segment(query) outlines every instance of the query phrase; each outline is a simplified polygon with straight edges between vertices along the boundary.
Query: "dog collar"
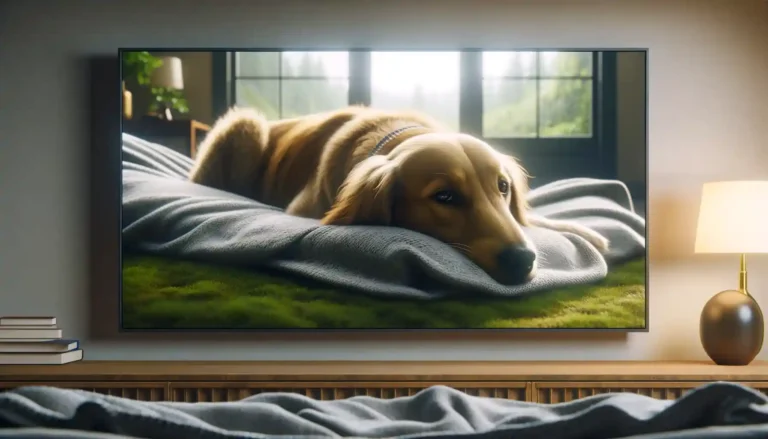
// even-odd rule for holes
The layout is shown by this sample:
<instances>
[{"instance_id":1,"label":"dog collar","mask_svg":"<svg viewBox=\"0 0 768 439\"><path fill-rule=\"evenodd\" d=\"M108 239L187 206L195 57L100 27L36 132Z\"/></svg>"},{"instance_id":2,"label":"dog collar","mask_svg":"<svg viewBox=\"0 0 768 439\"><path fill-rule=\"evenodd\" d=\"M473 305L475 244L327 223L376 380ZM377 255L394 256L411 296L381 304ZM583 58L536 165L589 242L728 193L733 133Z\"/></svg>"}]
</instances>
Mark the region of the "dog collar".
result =
<instances>
[{"instance_id":1,"label":"dog collar","mask_svg":"<svg viewBox=\"0 0 768 439\"><path fill-rule=\"evenodd\" d=\"M377 154L388 142L392 140L398 135L405 131L415 128L422 128L418 125L410 125L412 126L407 126L399 128L389 133L380 140L372 150L369 155L369 158Z\"/></svg>"}]
</instances>

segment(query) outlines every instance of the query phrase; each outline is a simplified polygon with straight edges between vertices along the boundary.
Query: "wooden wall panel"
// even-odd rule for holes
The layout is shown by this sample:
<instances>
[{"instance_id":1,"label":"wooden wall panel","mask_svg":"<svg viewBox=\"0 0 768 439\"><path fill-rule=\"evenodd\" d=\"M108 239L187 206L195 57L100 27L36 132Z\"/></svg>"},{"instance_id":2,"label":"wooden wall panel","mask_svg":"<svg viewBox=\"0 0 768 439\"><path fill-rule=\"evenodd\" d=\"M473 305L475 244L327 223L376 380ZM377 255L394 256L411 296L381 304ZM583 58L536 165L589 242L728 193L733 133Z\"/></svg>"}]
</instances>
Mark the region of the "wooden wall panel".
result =
<instances>
[{"instance_id":1,"label":"wooden wall panel","mask_svg":"<svg viewBox=\"0 0 768 439\"><path fill-rule=\"evenodd\" d=\"M652 397L658 399L671 400L678 399L691 389L702 385L707 382L687 381L626 382L536 382L532 383L531 401L542 403L556 403L572 401L577 399L601 394L627 392ZM749 386L768 395L768 382L743 382Z\"/></svg>"},{"instance_id":2,"label":"wooden wall panel","mask_svg":"<svg viewBox=\"0 0 768 439\"><path fill-rule=\"evenodd\" d=\"M117 382L58 382L54 381L48 382L0 382L0 391L8 390L19 387L28 386L48 386L69 389L76 389L88 391L100 394L120 397L142 401L168 401L168 382L129 382L125 383Z\"/></svg>"},{"instance_id":3,"label":"wooden wall panel","mask_svg":"<svg viewBox=\"0 0 768 439\"><path fill-rule=\"evenodd\" d=\"M297 382L293 383L265 382L172 382L170 386L170 395L173 401L189 402L236 401L257 394L269 392L288 392L297 393L318 400L330 400L343 399L356 396L367 396L386 399L405 396L411 396L432 385L446 385L471 395L495 397L523 401L530 397L529 391L530 387L527 382L483 383L461 382L454 383L412 382L394 382L386 383L364 382Z\"/></svg>"},{"instance_id":4,"label":"wooden wall panel","mask_svg":"<svg viewBox=\"0 0 768 439\"><path fill-rule=\"evenodd\" d=\"M143 401L213 402L222 401L238 401L253 395L272 392L286 392L297 393L318 400L336 400L359 396L367 396L386 399L413 395L432 385L445 385L473 396L490 397L542 403L554 403L567 402L586 397L609 393L629 392L659 399L674 400L684 395L687 391L706 383L697 381L672 381L636 382L624 381L602 382L523 382L519 381L501 382L457 382L453 383L425 382L231 382L224 381L206 382L88 382L58 381L0 382L0 391L26 386L47 386L82 390L108 395ZM768 396L768 382L742 382Z\"/></svg>"},{"instance_id":5,"label":"wooden wall panel","mask_svg":"<svg viewBox=\"0 0 768 439\"><path fill-rule=\"evenodd\" d=\"M147 401L234 401L265 392L294 392L319 400L331 400L363 395L385 399L412 395L432 385L445 385L472 395L544 403L558 403L610 392L629 392L667 400L679 398L691 389L711 381L741 382L768 395L768 362L756 361L747 366L719 366L706 362L445 362L361 362L332 361L310 362L97 361L82 361L61 366L0 365L0 390L32 385L40 385L81 389L103 394Z\"/></svg>"}]
</instances>

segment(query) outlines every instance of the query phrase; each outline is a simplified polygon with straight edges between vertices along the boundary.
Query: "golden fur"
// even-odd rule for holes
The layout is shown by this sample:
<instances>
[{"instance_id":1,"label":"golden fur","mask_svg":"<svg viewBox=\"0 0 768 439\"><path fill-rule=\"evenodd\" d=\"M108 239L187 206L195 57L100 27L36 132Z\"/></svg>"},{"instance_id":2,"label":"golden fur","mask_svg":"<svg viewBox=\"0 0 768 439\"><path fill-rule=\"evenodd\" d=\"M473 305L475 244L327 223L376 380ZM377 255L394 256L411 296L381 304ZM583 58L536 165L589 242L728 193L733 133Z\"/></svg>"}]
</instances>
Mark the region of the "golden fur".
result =
<instances>
[{"instance_id":1,"label":"golden fur","mask_svg":"<svg viewBox=\"0 0 768 439\"><path fill-rule=\"evenodd\" d=\"M528 175L515 158L501 154L479 139L447 130L431 118L419 113L384 111L363 107L349 107L340 110L290 119L268 121L255 110L234 108L218 120L202 144L190 177L193 182L228 191L285 209L288 214L321 219L323 224L334 225L364 224L397 226L421 232L447 243L463 253L501 283L517 283L533 278L536 269L535 249L523 232L523 226L536 226L578 234L604 252L609 244L602 236L578 224L535 217L529 213L526 199ZM375 155L369 156L379 141L394 130L417 125L395 136Z\"/></svg>"}]
</instances>

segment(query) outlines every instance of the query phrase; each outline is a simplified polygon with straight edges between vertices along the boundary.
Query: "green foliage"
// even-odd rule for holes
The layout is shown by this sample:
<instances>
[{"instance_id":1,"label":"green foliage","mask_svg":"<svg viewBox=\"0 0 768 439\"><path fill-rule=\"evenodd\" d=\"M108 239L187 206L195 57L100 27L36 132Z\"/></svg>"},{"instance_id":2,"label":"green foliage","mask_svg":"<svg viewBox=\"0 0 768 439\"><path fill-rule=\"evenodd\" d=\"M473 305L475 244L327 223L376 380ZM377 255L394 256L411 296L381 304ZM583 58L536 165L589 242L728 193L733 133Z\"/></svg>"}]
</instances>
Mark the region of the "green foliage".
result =
<instances>
[{"instance_id":1,"label":"green foliage","mask_svg":"<svg viewBox=\"0 0 768 439\"><path fill-rule=\"evenodd\" d=\"M237 103L241 105L244 104L253 108L257 109L269 120L275 120L280 118L279 110L279 106L277 102L272 102L263 96L265 94L260 93L258 87L248 86L240 86L239 89L242 94L242 100Z\"/></svg>"},{"instance_id":2,"label":"green foliage","mask_svg":"<svg viewBox=\"0 0 768 439\"><path fill-rule=\"evenodd\" d=\"M295 117L337 109L347 105L347 86L343 80L323 79L326 75L324 60L320 54L305 52L293 64L284 58L282 66L282 76L289 79L283 80L281 85L279 81L272 79L247 80L238 84L238 104L252 107L258 109L270 120ZM240 57L240 63L245 64L238 70L249 72L249 75L268 76L279 70L280 57L270 53L255 53ZM303 79L310 76L314 79Z\"/></svg>"},{"instance_id":3,"label":"green foliage","mask_svg":"<svg viewBox=\"0 0 768 439\"><path fill-rule=\"evenodd\" d=\"M162 65L162 60L152 55L146 51L129 51L122 53L122 75L124 80L127 79L135 78L138 84L142 86L147 86L150 82L151 75L154 70Z\"/></svg>"},{"instance_id":4,"label":"green foliage","mask_svg":"<svg viewBox=\"0 0 768 439\"><path fill-rule=\"evenodd\" d=\"M138 84L143 87L150 85L152 72L163 65L162 59L154 56L146 51L128 51L122 53L122 70L123 80L130 79L135 79ZM149 110L151 112L159 112L167 106L183 114L189 111L188 104L181 90L177 90L160 87L151 87L150 90L152 97Z\"/></svg>"},{"instance_id":5,"label":"green foliage","mask_svg":"<svg viewBox=\"0 0 768 439\"><path fill-rule=\"evenodd\" d=\"M483 131L486 137L558 137L588 136L592 134L592 81L588 79L572 79L579 76L591 77L591 57L583 53L560 52L546 67L546 76L554 79L535 79L511 80L505 79L486 81L484 87L484 98ZM521 74L524 70L519 57L512 56L505 74L511 76ZM536 129L537 112L539 120L539 133Z\"/></svg>"},{"instance_id":6,"label":"green foliage","mask_svg":"<svg viewBox=\"0 0 768 439\"><path fill-rule=\"evenodd\" d=\"M166 105L182 114L187 113L189 110L188 104L181 90L159 87L152 87L151 92L154 100L150 103L150 112L156 112L161 111Z\"/></svg>"},{"instance_id":7,"label":"green foliage","mask_svg":"<svg viewBox=\"0 0 768 439\"><path fill-rule=\"evenodd\" d=\"M541 136L580 136L592 134L592 84L591 80L569 79L561 80L546 80L542 81L540 100L540 122ZM555 70L564 76L579 75L589 76L589 67L584 65L583 58L573 53L561 53L556 59Z\"/></svg>"},{"instance_id":8,"label":"green foliage","mask_svg":"<svg viewBox=\"0 0 768 439\"><path fill-rule=\"evenodd\" d=\"M129 255L124 258L123 285L123 316L126 327L137 328L496 328L502 327L567 328L587 327L594 328L637 328L645 325L645 260L637 260L616 268L602 282L539 293L520 299L469 298L464 300L446 300L426 301L379 299L356 293L344 292L325 286L268 272L139 255Z\"/></svg>"},{"instance_id":9,"label":"green foliage","mask_svg":"<svg viewBox=\"0 0 768 439\"><path fill-rule=\"evenodd\" d=\"M486 90L486 98L489 103L485 105L485 110L483 116L483 132L485 137L536 137L536 121L537 97L535 86L530 90L512 91L504 91L504 85L510 86L511 84L500 83L495 91ZM493 101L499 102L495 105L491 104ZM506 99L510 95L515 98Z\"/></svg>"}]
</instances>

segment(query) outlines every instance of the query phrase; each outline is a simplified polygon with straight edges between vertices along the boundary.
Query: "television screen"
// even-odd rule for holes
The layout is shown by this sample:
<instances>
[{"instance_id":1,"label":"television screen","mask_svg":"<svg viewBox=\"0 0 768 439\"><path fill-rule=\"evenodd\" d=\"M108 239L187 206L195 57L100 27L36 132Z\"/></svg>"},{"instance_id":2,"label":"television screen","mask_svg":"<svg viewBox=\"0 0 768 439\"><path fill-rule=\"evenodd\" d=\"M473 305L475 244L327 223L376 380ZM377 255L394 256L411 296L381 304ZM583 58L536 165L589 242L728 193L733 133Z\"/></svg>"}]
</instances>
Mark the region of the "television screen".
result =
<instances>
[{"instance_id":1,"label":"television screen","mask_svg":"<svg viewBox=\"0 0 768 439\"><path fill-rule=\"evenodd\" d=\"M647 330L646 252L647 58L646 50L443 50L439 51L337 50L161 50L120 50L122 94L121 330L256 330L311 331L334 330Z\"/></svg>"}]
</instances>

